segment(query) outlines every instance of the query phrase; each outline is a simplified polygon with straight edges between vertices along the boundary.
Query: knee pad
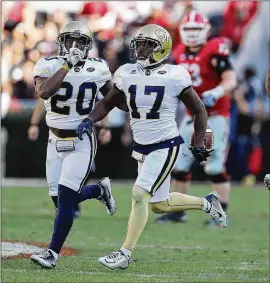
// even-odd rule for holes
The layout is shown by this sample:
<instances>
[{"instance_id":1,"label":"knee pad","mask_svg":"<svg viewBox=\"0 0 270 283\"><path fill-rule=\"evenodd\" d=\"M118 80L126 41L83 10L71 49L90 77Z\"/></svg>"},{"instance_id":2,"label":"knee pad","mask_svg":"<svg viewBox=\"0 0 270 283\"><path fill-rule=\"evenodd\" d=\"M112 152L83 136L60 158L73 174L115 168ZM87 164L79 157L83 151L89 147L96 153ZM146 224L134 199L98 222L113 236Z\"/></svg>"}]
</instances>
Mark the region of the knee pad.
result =
<instances>
[{"instance_id":1,"label":"knee pad","mask_svg":"<svg viewBox=\"0 0 270 283\"><path fill-rule=\"evenodd\" d=\"M148 192L142 188L138 186L134 186L132 192L132 199L135 204L139 205L146 201L148 202L151 196L149 192Z\"/></svg>"},{"instance_id":2,"label":"knee pad","mask_svg":"<svg viewBox=\"0 0 270 283\"><path fill-rule=\"evenodd\" d=\"M191 180L191 172L180 171L174 170L173 170L171 174L171 177L176 180L179 181L183 182L187 182Z\"/></svg>"},{"instance_id":3,"label":"knee pad","mask_svg":"<svg viewBox=\"0 0 270 283\"><path fill-rule=\"evenodd\" d=\"M151 208L153 212L157 214L161 213L165 213L169 212L169 209L168 200L164 200L166 201L163 201L155 203L151 203Z\"/></svg>"},{"instance_id":4,"label":"knee pad","mask_svg":"<svg viewBox=\"0 0 270 283\"><path fill-rule=\"evenodd\" d=\"M209 176L212 182L215 183L224 183L229 181L229 178L226 172L224 172L222 173L210 175Z\"/></svg>"}]
</instances>

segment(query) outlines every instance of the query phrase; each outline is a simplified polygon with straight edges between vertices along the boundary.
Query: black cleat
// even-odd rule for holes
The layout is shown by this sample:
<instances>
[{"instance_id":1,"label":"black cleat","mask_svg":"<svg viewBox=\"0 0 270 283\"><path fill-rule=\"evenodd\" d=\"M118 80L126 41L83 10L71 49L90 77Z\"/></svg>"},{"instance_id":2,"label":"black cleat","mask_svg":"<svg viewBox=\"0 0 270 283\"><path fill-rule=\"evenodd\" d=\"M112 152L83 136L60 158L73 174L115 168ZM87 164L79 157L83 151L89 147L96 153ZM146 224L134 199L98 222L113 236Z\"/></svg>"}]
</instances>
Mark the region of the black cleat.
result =
<instances>
[{"instance_id":1,"label":"black cleat","mask_svg":"<svg viewBox=\"0 0 270 283\"><path fill-rule=\"evenodd\" d=\"M31 261L40 266L43 268L52 269L56 267L56 261L57 261L54 256L51 250L49 249L47 249L47 250L39 254L33 254L30 259L31 259Z\"/></svg>"}]
</instances>

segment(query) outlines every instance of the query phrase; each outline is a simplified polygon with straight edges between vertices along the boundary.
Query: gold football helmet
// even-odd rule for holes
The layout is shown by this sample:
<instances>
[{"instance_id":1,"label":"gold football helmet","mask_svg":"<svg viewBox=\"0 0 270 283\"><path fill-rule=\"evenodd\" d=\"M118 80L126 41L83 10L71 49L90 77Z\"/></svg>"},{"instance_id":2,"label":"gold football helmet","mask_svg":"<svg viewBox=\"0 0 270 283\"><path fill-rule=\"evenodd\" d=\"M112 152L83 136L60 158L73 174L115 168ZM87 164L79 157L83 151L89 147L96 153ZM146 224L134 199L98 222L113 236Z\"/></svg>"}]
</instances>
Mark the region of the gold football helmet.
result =
<instances>
[{"instance_id":1,"label":"gold football helmet","mask_svg":"<svg viewBox=\"0 0 270 283\"><path fill-rule=\"evenodd\" d=\"M75 47L83 51L84 55L83 59L86 59L89 51L92 48L93 42L89 28L84 24L78 21L71 21L64 25L61 29L59 33L59 35L57 39L57 43L59 46L59 55L62 56L66 56L69 52L70 49L73 45L74 40L76 44Z\"/></svg>"},{"instance_id":2,"label":"gold football helmet","mask_svg":"<svg viewBox=\"0 0 270 283\"><path fill-rule=\"evenodd\" d=\"M152 24L148 24L150 25L146 25L139 30L134 38L131 40L130 49L132 53L132 58L137 60L137 63L143 68L154 66L160 63L166 59L169 55L171 51L172 47L172 39L168 31L162 27L158 25Z\"/></svg>"}]
</instances>

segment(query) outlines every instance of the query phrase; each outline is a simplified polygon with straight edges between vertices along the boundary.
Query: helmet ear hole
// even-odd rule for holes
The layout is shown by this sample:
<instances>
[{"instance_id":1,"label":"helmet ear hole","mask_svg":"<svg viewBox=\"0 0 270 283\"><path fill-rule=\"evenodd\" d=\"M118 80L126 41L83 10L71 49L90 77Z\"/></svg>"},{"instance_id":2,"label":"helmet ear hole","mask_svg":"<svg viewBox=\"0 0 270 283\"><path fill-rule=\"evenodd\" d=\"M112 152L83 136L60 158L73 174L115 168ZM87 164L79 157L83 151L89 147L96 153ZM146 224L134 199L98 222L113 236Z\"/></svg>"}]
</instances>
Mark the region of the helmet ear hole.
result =
<instances>
[{"instance_id":1,"label":"helmet ear hole","mask_svg":"<svg viewBox=\"0 0 270 283\"><path fill-rule=\"evenodd\" d=\"M165 52L165 50L162 50L161 53L164 54Z\"/></svg>"}]
</instances>

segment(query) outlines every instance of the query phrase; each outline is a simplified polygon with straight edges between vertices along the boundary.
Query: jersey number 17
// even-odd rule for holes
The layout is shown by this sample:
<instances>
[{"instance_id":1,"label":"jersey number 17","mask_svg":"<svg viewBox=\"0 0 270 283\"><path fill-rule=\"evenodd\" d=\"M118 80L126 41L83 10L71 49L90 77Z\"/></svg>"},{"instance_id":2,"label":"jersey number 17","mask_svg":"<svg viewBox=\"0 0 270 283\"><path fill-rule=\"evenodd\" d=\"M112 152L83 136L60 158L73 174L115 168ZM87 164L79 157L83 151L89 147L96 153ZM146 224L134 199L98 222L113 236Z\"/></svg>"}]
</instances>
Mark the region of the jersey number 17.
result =
<instances>
[{"instance_id":1,"label":"jersey number 17","mask_svg":"<svg viewBox=\"0 0 270 283\"><path fill-rule=\"evenodd\" d=\"M163 99L165 90L165 86L145 86L144 94L146 95L150 95L153 93L157 93L156 98L150 112L146 113L146 119L159 119L160 115L159 110L161 106ZM131 85L128 90L130 94L130 106L132 110L131 113L132 118L135 118L140 119L141 117L137 107L136 102L137 86L135 85Z\"/></svg>"}]
</instances>

